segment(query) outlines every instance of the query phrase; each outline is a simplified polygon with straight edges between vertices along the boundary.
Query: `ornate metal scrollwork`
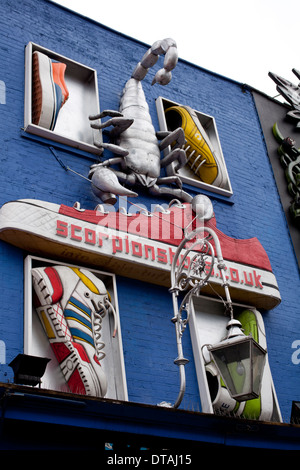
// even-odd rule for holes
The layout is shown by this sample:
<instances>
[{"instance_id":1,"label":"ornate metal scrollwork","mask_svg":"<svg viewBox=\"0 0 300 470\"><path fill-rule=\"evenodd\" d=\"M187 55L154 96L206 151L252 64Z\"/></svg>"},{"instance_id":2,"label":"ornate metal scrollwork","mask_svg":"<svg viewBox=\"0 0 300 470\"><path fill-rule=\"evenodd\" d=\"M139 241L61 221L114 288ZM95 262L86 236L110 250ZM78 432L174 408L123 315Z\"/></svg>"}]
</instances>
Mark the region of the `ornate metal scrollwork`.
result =
<instances>
[{"instance_id":1,"label":"ornate metal scrollwork","mask_svg":"<svg viewBox=\"0 0 300 470\"><path fill-rule=\"evenodd\" d=\"M170 292L172 293L174 316L171 321L175 324L176 333L178 356L173 362L179 366L180 372L180 389L178 397L174 407L177 408L181 403L185 390L185 372L184 367L189 361L183 356L182 341L182 336L189 320L192 298L199 295L203 286L207 284L212 273L215 262L215 250L218 261L218 268L221 274L226 297L224 304L228 306L228 310L232 312L232 305L230 297L228 285L224 271L225 266L218 237L212 228L200 227L188 234L182 241L178 247L174 256L171 269L171 285ZM215 249L210 241L213 240Z\"/></svg>"},{"instance_id":2,"label":"ornate metal scrollwork","mask_svg":"<svg viewBox=\"0 0 300 470\"><path fill-rule=\"evenodd\" d=\"M205 239L197 239L185 253L182 257L179 265L175 273L175 284L172 289L183 291L189 288L195 289L200 288L206 283L210 276L213 268L214 260L214 251L210 242ZM189 255L199 244L201 251L193 253L190 259Z\"/></svg>"}]
</instances>

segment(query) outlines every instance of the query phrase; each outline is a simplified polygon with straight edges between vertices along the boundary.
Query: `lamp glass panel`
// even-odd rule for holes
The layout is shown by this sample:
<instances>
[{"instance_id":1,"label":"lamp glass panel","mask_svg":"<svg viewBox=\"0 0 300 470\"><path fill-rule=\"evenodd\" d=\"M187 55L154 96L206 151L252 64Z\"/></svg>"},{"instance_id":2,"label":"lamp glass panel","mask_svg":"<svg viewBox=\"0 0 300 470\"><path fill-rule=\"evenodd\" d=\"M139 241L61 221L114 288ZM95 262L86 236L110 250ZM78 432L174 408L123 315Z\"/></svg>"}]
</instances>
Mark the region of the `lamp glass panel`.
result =
<instances>
[{"instance_id":1,"label":"lamp glass panel","mask_svg":"<svg viewBox=\"0 0 300 470\"><path fill-rule=\"evenodd\" d=\"M252 342L252 358L253 380L253 392L259 396L260 392L261 385L264 368L266 358L266 354L265 351L260 348L256 343Z\"/></svg>"},{"instance_id":2,"label":"lamp glass panel","mask_svg":"<svg viewBox=\"0 0 300 470\"><path fill-rule=\"evenodd\" d=\"M233 396L242 394L243 395L249 393L252 387L250 370L251 364L249 342L225 346L224 346L214 351L213 355L216 363L227 386Z\"/></svg>"},{"instance_id":3,"label":"lamp glass panel","mask_svg":"<svg viewBox=\"0 0 300 470\"><path fill-rule=\"evenodd\" d=\"M243 337L240 341L230 342L225 341L211 348L211 352L216 365L226 385L228 390L232 397L239 401L249 400L258 397L260 393L261 382L263 373L266 353L251 337Z\"/></svg>"}]
</instances>

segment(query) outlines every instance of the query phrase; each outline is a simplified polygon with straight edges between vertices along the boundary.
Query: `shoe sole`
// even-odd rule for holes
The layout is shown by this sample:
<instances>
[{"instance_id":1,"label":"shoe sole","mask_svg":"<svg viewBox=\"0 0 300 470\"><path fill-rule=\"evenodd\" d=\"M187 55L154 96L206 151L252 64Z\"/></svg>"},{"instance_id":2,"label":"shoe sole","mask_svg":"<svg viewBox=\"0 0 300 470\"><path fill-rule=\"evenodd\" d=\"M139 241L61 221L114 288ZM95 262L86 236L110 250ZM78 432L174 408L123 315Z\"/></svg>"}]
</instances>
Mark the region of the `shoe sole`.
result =
<instances>
[{"instance_id":1,"label":"shoe sole","mask_svg":"<svg viewBox=\"0 0 300 470\"><path fill-rule=\"evenodd\" d=\"M55 123L55 117L57 113L57 105L55 85L53 78L51 59L45 55L37 51L33 52L32 65L32 94L33 92L32 101L32 123L41 127L53 130Z\"/></svg>"}]
</instances>

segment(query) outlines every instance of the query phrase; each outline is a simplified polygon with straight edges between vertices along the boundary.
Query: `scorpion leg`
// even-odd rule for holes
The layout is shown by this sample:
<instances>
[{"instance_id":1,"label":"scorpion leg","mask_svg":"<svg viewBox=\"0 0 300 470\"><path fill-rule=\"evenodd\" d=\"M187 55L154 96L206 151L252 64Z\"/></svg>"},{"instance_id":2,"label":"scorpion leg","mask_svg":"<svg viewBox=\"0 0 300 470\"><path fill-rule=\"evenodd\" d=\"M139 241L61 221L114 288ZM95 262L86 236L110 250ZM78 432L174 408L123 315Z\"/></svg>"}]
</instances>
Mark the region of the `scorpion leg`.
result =
<instances>
[{"instance_id":1,"label":"scorpion leg","mask_svg":"<svg viewBox=\"0 0 300 470\"><path fill-rule=\"evenodd\" d=\"M122 157L118 157L114 158L108 159L103 162L91 165L89 174L89 178L93 175L95 171L101 168L107 167L113 165L111 164L116 164L121 163L122 159Z\"/></svg>"},{"instance_id":2,"label":"scorpion leg","mask_svg":"<svg viewBox=\"0 0 300 470\"><path fill-rule=\"evenodd\" d=\"M157 132L157 137L162 139L159 145L160 150L163 150L169 146L172 146L172 151L161 160L161 166L164 167L169 166L173 162L177 162L174 166L173 172L184 166L187 162L186 154L182 147L184 146L185 142L185 137L183 129L180 127L173 131L161 132Z\"/></svg>"},{"instance_id":3,"label":"scorpion leg","mask_svg":"<svg viewBox=\"0 0 300 470\"><path fill-rule=\"evenodd\" d=\"M91 126L93 129L97 129L99 130L108 127L112 125L114 127L113 128L110 132L111 136L116 136L120 134L126 130L127 128L131 126L134 120L133 119L129 119L122 117L112 117L112 118L100 124L96 124L92 123Z\"/></svg>"},{"instance_id":4,"label":"scorpion leg","mask_svg":"<svg viewBox=\"0 0 300 470\"><path fill-rule=\"evenodd\" d=\"M161 167L166 167L170 165L171 163L176 162L174 166L173 172L183 167L187 162L187 160L185 150L181 149L174 149L165 157L161 160Z\"/></svg>"},{"instance_id":5,"label":"scorpion leg","mask_svg":"<svg viewBox=\"0 0 300 470\"><path fill-rule=\"evenodd\" d=\"M164 150L167 146L172 145L173 148L182 148L186 141L185 142L185 137L184 130L181 128L183 127L179 127L173 131L159 132L156 134L158 138L163 137L159 145L160 149Z\"/></svg>"},{"instance_id":6,"label":"scorpion leg","mask_svg":"<svg viewBox=\"0 0 300 470\"><path fill-rule=\"evenodd\" d=\"M193 199L191 195L181 189L175 188L161 187L156 184L149 188L149 192L153 195L170 195L175 197L185 202L191 203Z\"/></svg>"},{"instance_id":7,"label":"scorpion leg","mask_svg":"<svg viewBox=\"0 0 300 470\"><path fill-rule=\"evenodd\" d=\"M119 111L113 110L105 110L95 115L90 115L89 118L91 120L97 120L107 116L114 117L122 117L122 115Z\"/></svg>"},{"instance_id":8,"label":"scorpion leg","mask_svg":"<svg viewBox=\"0 0 300 470\"><path fill-rule=\"evenodd\" d=\"M122 155L120 156L123 157L127 156L129 152L124 148L118 145L113 144L109 143L105 143L99 144L95 143L96 146L100 148L108 150L118 155ZM118 161L114 163L118 163L122 161L120 160L118 160ZM118 159L120 158L118 157L117 157Z\"/></svg>"},{"instance_id":9,"label":"scorpion leg","mask_svg":"<svg viewBox=\"0 0 300 470\"><path fill-rule=\"evenodd\" d=\"M175 183L181 190L182 186L182 182L179 176L173 175L175 176L171 176L161 177L157 179L157 183L158 185L163 184L170 184Z\"/></svg>"},{"instance_id":10,"label":"scorpion leg","mask_svg":"<svg viewBox=\"0 0 300 470\"><path fill-rule=\"evenodd\" d=\"M89 116L89 120L93 121L101 119L102 117L111 116L111 119L99 124L97 123L91 123L91 128L99 130L112 126L113 127L109 134L112 139L119 135L131 126L134 120L125 118L119 111L106 110L98 114ZM106 149L116 154L124 156L128 155L128 151L116 145L109 143L103 143L99 144L95 143L96 146L101 149Z\"/></svg>"}]
</instances>

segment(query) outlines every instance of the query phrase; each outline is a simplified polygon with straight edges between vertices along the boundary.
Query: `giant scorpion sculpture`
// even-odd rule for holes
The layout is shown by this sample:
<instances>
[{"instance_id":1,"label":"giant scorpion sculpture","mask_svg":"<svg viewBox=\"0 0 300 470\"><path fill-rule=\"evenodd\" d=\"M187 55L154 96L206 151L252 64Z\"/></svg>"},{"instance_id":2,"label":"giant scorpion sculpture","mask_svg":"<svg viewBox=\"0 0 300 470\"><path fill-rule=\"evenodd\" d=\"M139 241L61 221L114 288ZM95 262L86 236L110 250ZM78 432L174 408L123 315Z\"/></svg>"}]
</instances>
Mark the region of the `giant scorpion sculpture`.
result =
<instances>
[{"instance_id":1,"label":"giant scorpion sculpture","mask_svg":"<svg viewBox=\"0 0 300 470\"><path fill-rule=\"evenodd\" d=\"M91 123L91 127L98 130L112 126L109 134L111 143L103 143L99 146L102 150L106 149L118 155L91 166L89 175L94 193L106 204L116 204L116 195L137 196L137 193L121 185L120 182L130 187L138 185L148 188L149 192L154 195L171 195L187 202L191 202L192 198L189 194L183 191L180 177L175 174L168 176L161 176L161 170L174 162L175 171L182 167L186 164L186 155L183 149L185 142L184 130L180 127L171 132L155 132L149 112L149 109L141 83L148 71L157 61L161 54L165 55L163 67L156 74L152 82L164 85L169 83L172 76L171 72L177 64L178 56L176 42L169 38L155 42L135 68L130 79L126 83L120 103L119 111L106 110L94 116L90 116L90 120L94 121L109 116L108 120L99 124ZM172 144L172 151L162 158L160 152ZM119 165L120 170L109 168L115 164ZM178 187L170 187L171 183Z\"/></svg>"}]
</instances>

